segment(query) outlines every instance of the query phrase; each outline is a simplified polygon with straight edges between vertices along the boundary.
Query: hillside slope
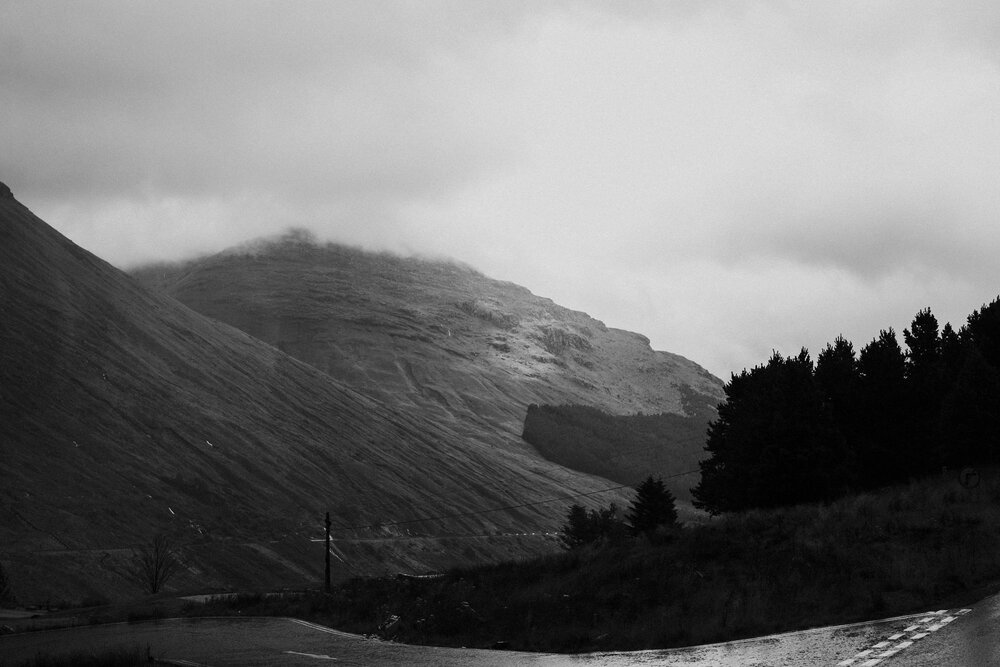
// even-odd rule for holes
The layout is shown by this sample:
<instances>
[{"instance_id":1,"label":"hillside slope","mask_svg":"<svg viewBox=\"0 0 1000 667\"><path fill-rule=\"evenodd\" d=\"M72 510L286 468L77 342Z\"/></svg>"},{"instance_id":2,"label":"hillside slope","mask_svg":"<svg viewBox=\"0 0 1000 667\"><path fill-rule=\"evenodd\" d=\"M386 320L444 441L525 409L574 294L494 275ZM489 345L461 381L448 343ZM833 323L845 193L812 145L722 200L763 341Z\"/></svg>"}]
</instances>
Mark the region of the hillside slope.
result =
<instances>
[{"instance_id":1,"label":"hillside slope","mask_svg":"<svg viewBox=\"0 0 1000 667\"><path fill-rule=\"evenodd\" d=\"M389 405L418 409L424 416L478 441L495 443L520 436L529 404L574 404L594 406L613 414L666 412L695 418L700 432L722 397L722 382L696 364L677 355L653 350L642 335L608 327L584 313L564 308L513 283L494 280L460 264L376 254L333 244L317 244L306 232L292 231L278 239L260 241L184 264L148 267L132 272L138 279L171 295L194 310L237 327ZM682 466L700 458L704 443L682 439L662 444ZM657 472L666 475L681 471L656 455Z\"/></svg>"},{"instance_id":2,"label":"hillside slope","mask_svg":"<svg viewBox=\"0 0 1000 667\"><path fill-rule=\"evenodd\" d=\"M317 582L322 576L323 547L318 543L323 512L332 512L338 547L337 575L431 568L453 563L518 556L554 548L542 538L480 538L448 543L439 536L543 531L557 528L565 507L554 503L367 531L347 528L474 512L602 489L608 482L548 464L514 437L502 445L469 438L396 405L392 409L238 330L198 314L167 297L146 289L130 277L68 241L0 188L0 201L0 497L0 556L22 601L73 599L89 595L122 596L139 591L127 578L131 548L164 531L183 547L186 568L174 587L269 587ZM431 541L391 540L409 532L431 535Z\"/></svg>"}]
</instances>

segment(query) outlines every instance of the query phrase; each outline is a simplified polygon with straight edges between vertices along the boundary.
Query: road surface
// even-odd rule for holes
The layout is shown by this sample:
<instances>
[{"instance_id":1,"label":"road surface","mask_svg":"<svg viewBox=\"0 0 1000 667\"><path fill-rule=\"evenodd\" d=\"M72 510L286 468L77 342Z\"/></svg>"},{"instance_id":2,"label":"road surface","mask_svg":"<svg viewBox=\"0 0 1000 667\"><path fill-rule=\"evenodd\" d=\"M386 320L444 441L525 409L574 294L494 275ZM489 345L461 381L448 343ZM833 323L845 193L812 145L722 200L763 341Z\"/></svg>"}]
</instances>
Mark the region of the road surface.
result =
<instances>
[{"instance_id":1,"label":"road surface","mask_svg":"<svg viewBox=\"0 0 1000 667\"><path fill-rule=\"evenodd\" d=\"M487 667L517 665L548 667L624 667L634 665L661 665L667 667L777 667L807 665L851 667L879 665L946 665L978 667L1000 663L1000 638L996 632L1000 611L1000 595L966 609L936 610L932 612L867 623L810 630L722 644L681 649L565 655L425 647L378 641L289 618L226 618L178 619L41 631L0 637L0 665L14 666L42 652L54 655L76 651L98 651L117 647L149 649L154 657L184 665L239 666L275 665L287 666L335 664L340 665L424 665Z\"/></svg>"}]
</instances>

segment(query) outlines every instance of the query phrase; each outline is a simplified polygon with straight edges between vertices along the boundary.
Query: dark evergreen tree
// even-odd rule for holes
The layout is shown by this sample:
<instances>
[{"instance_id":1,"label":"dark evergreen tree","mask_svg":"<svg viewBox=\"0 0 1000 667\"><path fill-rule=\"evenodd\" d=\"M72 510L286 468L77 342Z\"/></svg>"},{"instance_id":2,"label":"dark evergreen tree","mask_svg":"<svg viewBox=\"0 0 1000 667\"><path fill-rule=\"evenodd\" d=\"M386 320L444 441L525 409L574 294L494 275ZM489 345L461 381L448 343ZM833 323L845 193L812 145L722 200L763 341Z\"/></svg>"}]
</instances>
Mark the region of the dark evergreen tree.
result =
<instances>
[{"instance_id":1,"label":"dark evergreen tree","mask_svg":"<svg viewBox=\"0 0 1000 667\"><path fill-rule=\"evenodd\" d=\"M832 345L828 344L818 356L815 371L815 377L819 390L824 401L838 408L848 405L852 396L856 393L858 376L856 359L853 344L842 336L838 336Z\"/></svg>"},{"instance_id":2,"label":"dark evergreen tree","mask_svg":"<svg viewBox=\"0 0 1000 667\"><path fill-rule=\"evenodd\" d=\"M954 384L961 367L963 352L963 344L959 335L955 332L950 323L946 323L942 329L940 337L940 350L942 369L942 381L943 385L942 392L946 394L947 388Z\"/></svg>"},{"instance_id":3,"label":"dark evergreen tree","mask_svg":"<svg viewBox=\"0 0 1000 667\"><path fill-rule=\"evenodd\" d=\"M903 330L904 341L908 349L906 356L906 368L908 377L918 377L922 375L931 375L937 372L940 359L941 347L941 342L937 320L928 307L916 313L910 328Z\"/></svg>"},{"instance_id":4,"label":"dark evergreen tree","mask_svg":"<svg viewBox=\"0 0 1000 667\"><path fill-rule=\"evenodd\" d=\"M796 357L783 358L775 352L766 364L733 375L725 388L726 402L719 406L717 419L709 424L706 446L707 458L700 463L702 478L692 492L695 506L715 514L755 507L766 507L834 497L850 486L875 487L936 470L940 465L1000 464L1000 297L970 315L958 333L947 323L942 329L929 307L919 311L904 332L905 354L892 328L882 331L855 357L853 345L841 336L821 352L814 369L805 349Z\"/></svg>"},{"instance_id":5,"label":"dark evergreen tree","mask_svg":"<svg viewBox=\"0 0 1000 667\"><path fill-rule=\"evenodd\" d=\"M861 351L858 362L859 378L859 420L865 427L855 444L859 478L864 486L873 487L899 480L910 474L910 452L905 449L907 431L904 426L907 417L905 391L906 360L893 329L884 330Z\"/></svg>"},{"instance_id":6,"label":"dark evergreen tree","mask_svg":"<svg viewBox=\"0 0 1000 667\"><path fill-rule=\"evenodd\" d=\"M607 507L599 510L592 514L592 521L596 524L596 529L599 535L599 540L608 543L615 543L621 541L626 536L627 528L618 507L612 503Z\"/></svg>"},{"instance_id":7,"label":"dark evergreen tree","mask_svg":"<svg viewBox=\"0 0 1000 667\"><path fill-rule=\"evenodd\" d=\"M971 345L965 350L962 367L950 392L944 401L942 412L942 458L945 465L959 467L974 464L989 464L1000 463L1000 374L975 345Z\"/></svg>"},{"instance_id":8,"label":"dark evergreen tree","mask_svg":"<svg viewBox=\"0 0 1000 667\"><path fill-rule=\"evenodd\" d=\"M701 463L702 480L692 491L695 506L714 514L751 508L784 505L832 498L843 491L849 481L845 442L824 402L813 375L813 366L807 351L803 349L798 356L785 358L775 353L766 365L735 375L725 389L727 400L718 408L718 419L710 424L706 447L710 456Z\"/></svg>"},{"instance_id":9,"label":"dark evergreen tree","mask_svg":"<svg viewBox=\"0 0 1000 667\"><path fill-rule=\"evenodd\" d=\"M904 330L903 335L908 350L905 356L905 366L907 413L903 427L906 437L909 441L908 470L911 475L922 474L938 468L941 464L938 446L941 406L944 393L945 368L942 353L942 343L937 320L927 307L916 314L910 328Z\"/></svg>"},{"instance_id":10,"label":"dark evergreen tree","mask_svg":"<svg viewBox=\"0 0 1000 667\"><path fill-rule=\"evenodd\" d=\"M1000 296L993 301L970 314L967 319L967 324L960 330L959 335L965 345L973 345L978 348L986 362L995 368L1000 368Z\"/></svg>"},{"instance_id":11,"label":"dark evergreen tree","mask_svg":"<svg viewBox=\"0 0 1000 667\"><path fill-rule=\"evenodd\" d=\"M842 336L838 336L832 345L828 344L818 356L814 374L817 387L824 405L830 412L839 430L846 438L851 439L856 434L858 427L857 421L858 375L857 361L853 344Z\"/></svg>"},{"instance_id":12,"label":"dark evergreen tree","mask_svg":"<svg viewBox=\"0 0 1000 667\"><path fill-rule=\"evenodd\" d=\"M625 515L630 531L634 535L649 534L661 527L669 529L677 528L677 516L674 497L666 487L661 479L650 476L636 487L636 496Z\"/></svg>"},{"instance_id":13,"label":"dark evergreen tree","mask_svg":"<svg viewBox=\"0 0 1000 667\"><path fill-rule=\"evenodd\" d=\"M567 514L567 519L560 532L559 541L566 549L574 549L596 540L596 536L593 532L586 508L578 504L573 504Z\"/></svg>"},{"instance_id":14,"label":"dark evergreen tree","mask_svg":"<svg viewBox=\"0 0 1000 667\"><path fill-rule=\"evenodd\" d=\"M949 343L945 352L951 365L956 355L960 360L942 409L940 438L943 463L956 467L971 464L986 464L1000 462L1000 297L969 315L966 323L957 334L959 344Z\"/></svg>"},{"instance_id":15,"label":"dark evergreen tree","mask_svg":"<svg viewBox=\"0 0 1000 667\"><path fill-rule=\"evenodd\" d=\"M567 519L560 532L559 541L566 549L575 549L587 544L602 542L614 542L624 537L625 531L625 526L619 515L618 508L613 504L599 510L589 510L578 504L573 504L567 514Z\"/></svg>"}]
</instances>

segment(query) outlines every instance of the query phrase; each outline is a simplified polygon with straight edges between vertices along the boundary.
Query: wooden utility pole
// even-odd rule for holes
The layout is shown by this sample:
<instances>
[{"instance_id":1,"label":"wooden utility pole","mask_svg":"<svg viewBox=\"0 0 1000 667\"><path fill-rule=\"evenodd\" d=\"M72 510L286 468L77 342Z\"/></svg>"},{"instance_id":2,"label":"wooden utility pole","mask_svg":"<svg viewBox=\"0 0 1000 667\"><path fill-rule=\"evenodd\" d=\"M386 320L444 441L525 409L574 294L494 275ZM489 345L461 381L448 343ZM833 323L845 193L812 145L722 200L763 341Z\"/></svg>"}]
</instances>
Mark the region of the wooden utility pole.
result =
<instances>
[{"instance_id":1,"label":"wooden utility pole","mask_svg":"<svg viewBox=\"0 0 1000 667\"><path fill-rule=\"evenodd\" d=\"M325 555L325 592L330 594L331 586L330 563L330 550L331 546L330 541L330 532L331 522L329 512L327 512L325 519L325 544L326 548Z\"/></svg>"}]
</instances>

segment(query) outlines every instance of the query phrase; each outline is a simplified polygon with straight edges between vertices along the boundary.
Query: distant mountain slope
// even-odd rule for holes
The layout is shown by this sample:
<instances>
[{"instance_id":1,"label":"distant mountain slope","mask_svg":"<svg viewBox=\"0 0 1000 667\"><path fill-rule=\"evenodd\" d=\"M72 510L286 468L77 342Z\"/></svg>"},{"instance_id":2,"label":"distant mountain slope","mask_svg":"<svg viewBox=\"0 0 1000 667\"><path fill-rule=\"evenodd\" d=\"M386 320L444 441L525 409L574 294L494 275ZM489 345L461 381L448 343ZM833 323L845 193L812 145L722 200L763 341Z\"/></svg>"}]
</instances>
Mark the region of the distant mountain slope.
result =
<instances>
[{"instance_id":1,"label":"distant mountain slope","mask_svg":"<svg viewBox=\"0 0 1000 667\"><path fill-rule=\"evenodd\" d=\"M125 578L131 547L165 531L183 545L186 569L175 586L270 587L319 581L324 553L318 542L323 511L331 511L339 549L336 574L427 569L445 564L536 553L553 545L537 537L467 539L458 548L446 541L365 541L413 532L432 536L532 532L557 528L565 507L551 504L473 515L467 513L604 489L608 482L546 463L514 437L502 447L464 435L395 404L392 409L237 329L199 315L164 295L153 292L60 235L0 188L0 264L0 556L20 598L27 601L136 593ZM445 515L452 518L370 531L343 528ZM289 314L283 326L295 327L299 321Z\"/></svg>"},{"instance_id":2,"label":"distant mountain slope","mask_svg":"<svg viewBox=\"0 0 1000 667\"><path fill-rule=\"evenodd\" d=\"M688 418L669 413L634 415L610 415L596 408L581 406L543 406L531 405L528 410L524 426L523 438L535 447L549 460L580 471L599 475L623 484L633 485L651 475L663 477L667 487L680 502L691 503L691 486L698 478L699 463L703 457L708 422L715 417L715 411L703 406L687 406L694 414Z\"/></svg>"},{"instance_id":3,"label":"distant mountain slope","mask_svg":"<svg viewBox=\"0 0 1000 667\"><path fill-rule=\"evenodd\" d=\"M431 420L484 443L520 436L529 404L574 404L595 406L613 414L667 412L696 418L703 433L705 418L722 399L722 382L693 362L674 354L652 350L644 336L608 327L584 313L566 309L515 284L491 279L461 264L370 253L338 245L315 243L306 232L293 231L278 239L260 241L184 264L147 267L132 273L142 281L165 292L197 311L237 327L389 405L416 408ZM663 446L685 448L677 458L687 462L702 455L703 443L682 439Z\"/></svg>"}]
</instances>

